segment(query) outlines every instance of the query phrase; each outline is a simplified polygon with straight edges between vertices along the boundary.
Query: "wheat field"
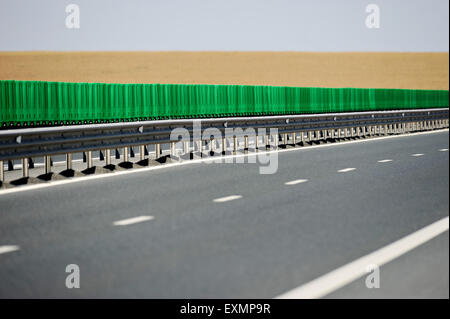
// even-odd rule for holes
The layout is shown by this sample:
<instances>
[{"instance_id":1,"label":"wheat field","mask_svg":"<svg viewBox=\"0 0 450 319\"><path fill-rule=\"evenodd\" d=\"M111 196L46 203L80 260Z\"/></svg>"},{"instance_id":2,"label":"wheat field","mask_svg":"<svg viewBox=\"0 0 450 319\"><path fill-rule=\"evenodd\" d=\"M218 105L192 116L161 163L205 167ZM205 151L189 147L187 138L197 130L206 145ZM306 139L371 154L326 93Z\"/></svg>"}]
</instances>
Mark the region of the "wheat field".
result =
<instances>
[{"instance_id":1,"label":"wheat field","mask_svg":"<svg viewBox=\"0 0 450 319\"><path fill-rule=\"evenodd\" d=\"M60 81L76 82L133 83L175 83L198 84L235 84L289 86L324 87L399 88L412 89L449 89L449 53L363 53L351 52L345 53L301 52L114 52L31 52L0 52L0 79Z\"/></svg>"}]
</instances>

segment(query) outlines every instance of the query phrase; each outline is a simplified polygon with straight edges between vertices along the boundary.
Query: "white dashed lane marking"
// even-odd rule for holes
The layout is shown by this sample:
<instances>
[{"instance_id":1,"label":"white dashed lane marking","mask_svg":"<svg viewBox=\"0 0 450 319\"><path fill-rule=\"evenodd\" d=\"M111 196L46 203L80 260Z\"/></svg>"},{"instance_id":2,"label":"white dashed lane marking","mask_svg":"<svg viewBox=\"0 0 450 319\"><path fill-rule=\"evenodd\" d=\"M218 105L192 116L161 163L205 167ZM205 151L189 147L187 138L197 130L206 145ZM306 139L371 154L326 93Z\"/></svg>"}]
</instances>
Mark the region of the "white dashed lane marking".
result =
<instances>
[{"instance_id":1,"label":"white dashed lane marking","mask_svg":"<svg viewBox=\"0 0 450 319\"><path fill-rule=\"evenodd\" d=\"M214 199L213 202L220 203L234 200L242 198L242 196L240 195L230 195L232 196L228 196Z\"/></svg>"},{"instance_id":2,"label":"white dashed lane marking","mask_svg":"<svg viewBox=\"0 0 450 319\"><path fill-rule=\"evenodd\" d=\"M346 168L344 169L343 169L336 171L340 173L349 172L354 170L357 168Z\"/></svg>"},{"instance_id":3,"label":"white dashed lane marking","mask_svg":"<svg viewBox=\"0 0 450 319\"><path fill-rule=\"evenodd\" d=\"M0 246L0 254L8 253L11 252L16 251L20 249L19 246L13 245L2 245L4 246Z\"/></svg>"},{"instance_id":4,"label":"white dashed lane marking","mask_svg":"<svg viewBox=\"0 0 450 319\"><path fill-rule=\"evenodd\" d=\"M448 151L448 148L444 148L439 150L440 152L444 152Z\"/></svg>"},{"instance_id":5,"label":"white dashed lane marking","mask_svg":"<svg viewBox=\"0 0 450 319\"><path fill-rule=\"evenodd\" d=\"M417 154L412 154L411 156L415 157L419 157L425 155L422 153L415 153Z\"/></svg>"},{"instance_id":6,"label":"white dashed lane marking","mask_svg":"<svg viewBox=\"0 0 450 319\"><path fill-rule=\"evenodd\" d=\"M392 162L392 159L386 159L382 160L379 160L378 163L381 163Z\"/></svg>"},{"instance_id":7,"label":"white dashed lane marking","mask_svg":"<svg viewBox=\"0 0 450 319\"><path fill-rule=\"evenodd\" d=\"M285 185L295 185L301 183L307 182L309 180L305 179L298 179L296 180L290 181L285 183Z\"/></svg>"},{"instance_id":8,"label":"white dashed lane marking","mask_svg":"<svg viewBox=\"0 0 450 319\"><path fill-rule=\"evenodd\" d=\"M142 222L147 221L154 219L154 217L152 216L140 216L132 218L126 219L125 219L113 222L113 225L118 226L122 226L129 225Z\"/></svg>"}]
</instances>

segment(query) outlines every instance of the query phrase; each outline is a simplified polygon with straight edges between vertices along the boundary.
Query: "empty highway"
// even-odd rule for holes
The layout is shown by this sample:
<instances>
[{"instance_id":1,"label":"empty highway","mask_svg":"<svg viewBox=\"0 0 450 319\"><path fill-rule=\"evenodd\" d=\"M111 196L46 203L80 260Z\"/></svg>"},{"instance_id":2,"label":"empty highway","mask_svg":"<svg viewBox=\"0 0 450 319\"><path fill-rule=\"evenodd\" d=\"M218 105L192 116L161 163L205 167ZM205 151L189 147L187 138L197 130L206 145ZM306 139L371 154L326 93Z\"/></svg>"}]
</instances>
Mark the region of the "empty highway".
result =
<instances>
[{"instance_id":1,"label":"empty highway","mask_svg":"<svg viewBox=\"0 0 450 319\"><path fill-rule=\"evenodd\" d=\"M256 298L274 298L293 290L440 220L449 216L449 132L444 131L376 139L354 143L337 143L278 152L278 171L271 175L261 175L257 164L193 163L125 174L21 191L0 192L0 298L7 298ZM364 276L325 295L330 298L415 298L449 298L449 252L448 230L380 267L380 288L366 289ZM77 264L80 270L80 288L68 289L65 284L67 264Z\"/></svg>"}]
</instances>

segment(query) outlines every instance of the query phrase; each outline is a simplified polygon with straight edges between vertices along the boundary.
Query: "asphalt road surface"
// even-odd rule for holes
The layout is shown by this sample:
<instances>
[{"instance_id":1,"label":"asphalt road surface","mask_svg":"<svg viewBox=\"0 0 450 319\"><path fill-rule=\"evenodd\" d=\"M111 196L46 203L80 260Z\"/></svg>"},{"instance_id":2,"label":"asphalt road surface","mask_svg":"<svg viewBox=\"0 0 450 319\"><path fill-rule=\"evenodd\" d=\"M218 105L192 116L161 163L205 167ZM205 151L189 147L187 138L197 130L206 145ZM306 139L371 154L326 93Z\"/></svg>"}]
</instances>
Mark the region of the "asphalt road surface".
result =
<instances>
[{"instance_id":1,"label":"asphalt road surface","mask_svg":"<svg viewBox=\"0 0 450 319\"><path fill-rule=\"evenodd\" d=\"M150 170L25 191L0 194L0 298L36 297L167 298L272 298L298 287L448 216L449 212L449 133L445 131L424 134L300 149L278 153L278 171L271 175L260 175L258 164L210 164L200 163ZM380 288L367 289L364 276L328 294L328 298L365 298L402 297L449 298L449 239L447 231L380 268ZM78 264L80 272L80 288L67 289L66 284L67 264Z\"/></svg>"}]
</instances>

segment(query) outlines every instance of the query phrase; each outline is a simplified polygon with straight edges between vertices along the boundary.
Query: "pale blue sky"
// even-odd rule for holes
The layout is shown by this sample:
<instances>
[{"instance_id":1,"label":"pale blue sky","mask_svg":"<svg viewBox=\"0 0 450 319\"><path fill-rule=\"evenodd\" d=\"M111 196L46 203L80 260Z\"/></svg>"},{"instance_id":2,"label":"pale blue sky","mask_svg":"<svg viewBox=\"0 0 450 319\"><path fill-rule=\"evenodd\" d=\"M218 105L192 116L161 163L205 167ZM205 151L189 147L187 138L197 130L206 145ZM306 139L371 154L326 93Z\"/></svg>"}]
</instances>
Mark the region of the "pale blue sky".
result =
<instances>
[{"instance_id":1,"label":"pale blue sky","mask_svg":"<svg viewBox=\"0 0 450 319\"><path fill-rule=\"evenodd\" d=\"M0 0L0 51L27 50L218 50L317 51L449 51L449 0L303 0L132 0ZM80 9L80 29L68 29L65 25L65 7L70 3L78 4ZM365 8L370 2L380 6L380 29L370 29L365 26L366 13Z\"/></svg>"}]
</instances>

